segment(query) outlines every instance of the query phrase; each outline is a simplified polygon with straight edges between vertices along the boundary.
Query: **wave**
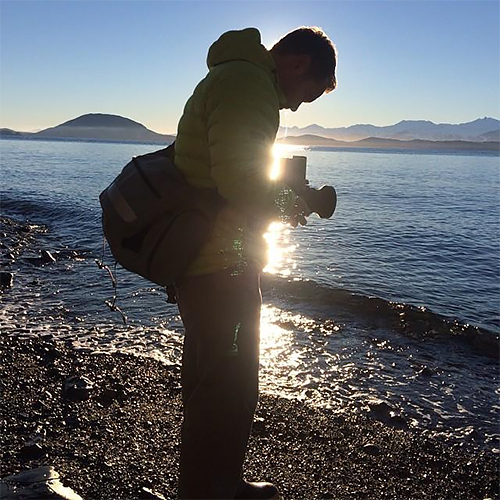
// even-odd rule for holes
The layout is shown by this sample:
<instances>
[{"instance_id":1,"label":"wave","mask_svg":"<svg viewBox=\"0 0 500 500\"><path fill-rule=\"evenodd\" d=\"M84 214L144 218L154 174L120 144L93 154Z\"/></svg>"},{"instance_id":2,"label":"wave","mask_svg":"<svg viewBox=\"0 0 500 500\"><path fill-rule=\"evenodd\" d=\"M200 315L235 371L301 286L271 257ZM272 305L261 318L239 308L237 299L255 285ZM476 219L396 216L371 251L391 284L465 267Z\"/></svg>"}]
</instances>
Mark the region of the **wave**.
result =
<instances>
[{"instance_id":1,"label":"wave","mask_svg":"<svg viewBox=\"0 0 500 500\"><path fill-rule=\"evenodd\" d=\"M12 192L0 192L0 197L3 214L14 214L28 218L44 219L42 222L46 224L52 221L65 220L71 219L74 224L75 218L85 217L85 212L74 203L47 197L34 195L31 193L22 193L16 192L14 196Z\"/></svg>"},{"instance_id":2,"label":"wave","mask_svg":"<svg viewBox=\"0 0 500 500\"><path fill-rule=\"evenodd\" d=\"M50 229L52 237L58 239L68 246L85 251L97 251L102 244L102 233L101 224L99 219L100 213L90 211L88 207L80 206L71 200L61 199L54 196L48 196L44 197L30 193L18 193L20 192L0 192L1 211L3 216L43 225Z\"/></svg>"},{"instance_id":3,"label":"wave","mask_svg":"<svg viewBox=\"0 0 500 500\"><path fill-rule=\"evenodd\" d=\"M449 318L434 312L423 306L418 307L410 304L391 301L380 298L358 294L345 289L336 288L310 280L287 279L278 276L265 274L263 278L263 290L268 293L283 297L288 302L298 302L307 304L315 308L320 307L340 314L347 313L365 324L369 322L370 326L388 328L403 335L422 341L428 339L447 338L465 342L481 354L494 359L500 359L500 336L493 331L458 320L454 318Z\"/></svg>"}]
</instances>

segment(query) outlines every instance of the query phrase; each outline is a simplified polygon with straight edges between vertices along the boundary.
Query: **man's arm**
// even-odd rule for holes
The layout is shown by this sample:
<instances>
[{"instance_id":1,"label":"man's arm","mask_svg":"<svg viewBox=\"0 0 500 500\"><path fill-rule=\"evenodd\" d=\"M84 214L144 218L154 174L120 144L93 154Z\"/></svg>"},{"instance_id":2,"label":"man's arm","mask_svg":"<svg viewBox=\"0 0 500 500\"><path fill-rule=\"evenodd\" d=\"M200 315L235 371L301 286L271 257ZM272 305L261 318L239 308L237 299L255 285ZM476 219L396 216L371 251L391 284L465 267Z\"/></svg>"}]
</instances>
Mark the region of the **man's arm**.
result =
<instances>
[{"instance_id":1,"label":"man's arm","mask_svg":"<svg viewBox=\"0 0 500 500\"><path fill-rule=\"evenodd\" d=\"M218 72L210 90L210 97L207 103L207 121L211 169L211 174L219 192L229 203L252 216L263 217L271 217L279 214L288 208L295 198L292 192L286 189L285 184L270 180L270 169L274 160L272 150L279 123L279 104L275 89L267 74L250 63L236 60L214 70Z\"/></svg>"}]
</instances>

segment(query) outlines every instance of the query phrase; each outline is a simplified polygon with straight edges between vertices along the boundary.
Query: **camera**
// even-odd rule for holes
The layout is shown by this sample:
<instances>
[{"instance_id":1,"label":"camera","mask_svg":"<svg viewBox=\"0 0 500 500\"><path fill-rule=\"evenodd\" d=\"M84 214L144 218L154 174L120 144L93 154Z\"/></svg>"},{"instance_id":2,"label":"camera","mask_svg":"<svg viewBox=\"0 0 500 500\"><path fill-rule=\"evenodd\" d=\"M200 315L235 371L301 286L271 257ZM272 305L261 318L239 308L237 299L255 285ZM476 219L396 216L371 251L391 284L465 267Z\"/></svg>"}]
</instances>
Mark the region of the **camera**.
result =
<instances>
[{"instance_id":1,"label":"camera","mask_svg":"<svg viewBox=\"0 0 500 500\"><path fill-rule=\"evenodd\" d=\"M333 214L335 210L337 202L337 197L335 189L331 186L323 186L318 189L313 188L309 186L306 173L307 169L307 158L304 156L294 156L291 158L281 158L281 180L291 188L296 194L304 199L311 211L316 213L322 218L330 218Z\"/></svg>"}]
</instances>

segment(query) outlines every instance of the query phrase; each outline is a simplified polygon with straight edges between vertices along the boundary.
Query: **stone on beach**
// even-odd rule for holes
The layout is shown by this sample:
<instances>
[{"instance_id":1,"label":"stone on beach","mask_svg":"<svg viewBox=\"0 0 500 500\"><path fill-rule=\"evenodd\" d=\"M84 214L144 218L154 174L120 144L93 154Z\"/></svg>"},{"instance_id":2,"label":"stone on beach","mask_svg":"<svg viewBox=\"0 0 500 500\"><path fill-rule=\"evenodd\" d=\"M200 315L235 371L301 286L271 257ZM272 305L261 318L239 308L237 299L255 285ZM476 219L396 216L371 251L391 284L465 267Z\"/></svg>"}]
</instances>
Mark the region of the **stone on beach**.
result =
<instances>
[{"instance_id":1,"label":"stone on beach","mask_svg":"<svg viewBox=\"0 0 500 500\"><path fill-rule=\"evenodd\" d=\"M90 398L90 394L94 387L92 382L88 378L84 377L76 376L72 376L65 380L63 384L63 396L72 401L84 401Z\"/></svg>"},{"instance_id":2,"label":"stone on beach","mask_svg":"<svg viewBox=\"0 0 500 500\"><path fill-rule=\"evenodd\" d=\"M24 471L18 474L5 477L0 484L0 497L3 500L38 500L43 499L52 500L83 500L81 496L76 493L70 488L64 486L59 479L60 477L53 467L47 466L43 466L32 470Z\"/></svg>"},{"instance_id":3,"label":"stone on beach","mask_svg":"<svg viewBox=\"0 0 500 500\"><path fill-rule=\"evenodd\" d=\"M405 417L399 413L396 409L384 401L378 400L372 400L367 403L369 408L368 416L385 424L400 429L408 429L408 423Z\"/></svg>"}]
</instances>

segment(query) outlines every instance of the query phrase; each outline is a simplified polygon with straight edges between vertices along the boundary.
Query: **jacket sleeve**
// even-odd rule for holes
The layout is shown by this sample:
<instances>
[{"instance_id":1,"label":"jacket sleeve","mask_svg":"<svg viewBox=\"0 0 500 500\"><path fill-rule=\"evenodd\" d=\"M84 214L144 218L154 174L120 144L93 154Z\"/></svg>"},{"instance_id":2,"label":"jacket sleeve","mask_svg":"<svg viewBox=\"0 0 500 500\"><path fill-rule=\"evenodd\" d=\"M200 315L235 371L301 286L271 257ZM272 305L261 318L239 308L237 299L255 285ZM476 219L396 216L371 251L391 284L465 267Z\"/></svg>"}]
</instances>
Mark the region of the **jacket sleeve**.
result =
<instances>
[{"instance_id":1,"label":"jacket sleeve","mask_svg":"<svg viewBox=\"0 0 500 500\"><path fill-rule=\"evenodd\" d=\"M273 160L273 147L279 123L279 104L275 89L267 74L262 70L247 62L235 61L214 69L220 73L214 80L207 102L207 121L211 174L219 192L229 203L252 216L263 217L271 217L281 215L295 199L293 193L281 183L271 180L270 176Z\"/></svg>"}]
</instances>

